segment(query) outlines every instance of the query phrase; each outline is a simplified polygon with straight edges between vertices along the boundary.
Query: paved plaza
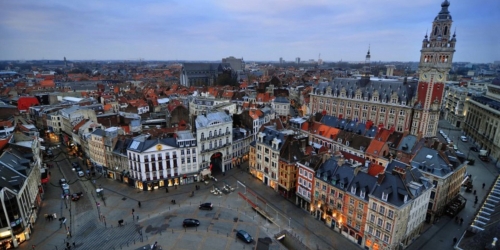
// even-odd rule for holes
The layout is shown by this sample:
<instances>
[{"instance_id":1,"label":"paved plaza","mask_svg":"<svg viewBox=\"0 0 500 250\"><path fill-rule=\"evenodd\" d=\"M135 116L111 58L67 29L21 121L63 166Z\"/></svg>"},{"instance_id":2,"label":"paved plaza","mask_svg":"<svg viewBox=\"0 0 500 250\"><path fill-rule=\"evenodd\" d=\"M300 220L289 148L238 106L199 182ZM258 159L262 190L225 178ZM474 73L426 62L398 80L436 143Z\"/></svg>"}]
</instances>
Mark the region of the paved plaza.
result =
<instances>
[{"instance_id":1,"label":"paved plaza","mask_svg":"<svg viewBox=\"0 0 500 250\"><path fill-rule=\"evenodd\" d=\"M244 229L255 238L272 237L282 230L287 230L296 236L298 240L310 249L340 249L344 250L361 249L358 245L333 231L289 200L285 199L246 172L246 165L232 169L224 176L217 176L218 182L188 184L176 188L170 187L167 194L165 189L146 191L139 190L116 181L96 176L95 182L85 179L79 179L71 168L71 162L82 162L77 158L68 158L64 153L66 149L57 147L53 149L56 156L53 160L55 164L51 169L51 182L47 184L43 203L39 210L40 216L36 223L31 239L20 245L20 249L29 250L34 244L36 249L64 249L67 243L75 243L76 249L140 249L157 241L160 249L254 249L256 244L245 244L235 237L235 230ZM407 249L452 249L452 238L462 236L477 209L473 202L473 194L462 191L461 194L468 199L466 207L458 216L464 218L464 225L459 225L451 218L443 216L435 224L426 224L426 231ZM474 185L481 202L499 170L492 164L487 164L477 159L477 153L466 151L474 142L458 142L460 151L469 153L471 158L476 159L475 165L468 167L467 172L472 175ZM58 182L59 178L65 178L69 181L72 192L83 191L84 197L78 201L63 200ZM225 182L235 189L229 194L215 195L210 192L214 184L221 187ZM201 222L198 228L182 228L182 221L186 218L196 218ZM273 222L266 220L252 209L250 203L256 204L272 217ZM214 205L213 211L199 210L198 204L211 201ZM446 129L445 132L458 139L461 134L460 130ZM59 218L51 221L44 219L44 214L55 214ZM96 188L103 188L104 200L96 194ZM200 185L202 189L195 191L194 197L189 197L191 192L195 190L195 185ZM65 216L67 222L62 225L58 219ZM72 235L71 239L66 236L69 230ZM482 183L486 183L486 189L481 188ZM122 227L117 223L123 219ZM176 200L176 204L172 204L171 200Z\"/></svg>"}]
</instances>

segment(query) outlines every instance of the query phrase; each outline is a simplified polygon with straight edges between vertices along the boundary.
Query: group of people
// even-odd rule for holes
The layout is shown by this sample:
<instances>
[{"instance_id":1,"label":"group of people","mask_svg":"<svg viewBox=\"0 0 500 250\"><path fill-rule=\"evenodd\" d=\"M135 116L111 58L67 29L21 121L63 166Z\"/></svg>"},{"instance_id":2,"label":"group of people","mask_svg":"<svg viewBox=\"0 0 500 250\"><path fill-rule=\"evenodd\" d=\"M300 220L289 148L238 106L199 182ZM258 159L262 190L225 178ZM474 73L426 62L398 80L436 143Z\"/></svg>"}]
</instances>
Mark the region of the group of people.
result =
<instances>
[{"instance_id":1,"label":"group of people","mask_svg":"<svg viewBox=\"0 0 500 250\"><path fill-rule=\"evenodd\" d=\"M464 220L462 220L464 219L460 217L460 219L457 215L455 218L455 222L460 224L461 225L462 225Z\"/></svg>"},{"instance_id":2,"label":"group of people","mask_svg":"<svg viewBox=\"0 0 500 250\"><path fill-rule=\"evenodd\" d=\"M54 214L46 214L43 216L47 219L45 220L52 221L54 219L56 219L56 215Z\"/></svg>"}]
</instances>

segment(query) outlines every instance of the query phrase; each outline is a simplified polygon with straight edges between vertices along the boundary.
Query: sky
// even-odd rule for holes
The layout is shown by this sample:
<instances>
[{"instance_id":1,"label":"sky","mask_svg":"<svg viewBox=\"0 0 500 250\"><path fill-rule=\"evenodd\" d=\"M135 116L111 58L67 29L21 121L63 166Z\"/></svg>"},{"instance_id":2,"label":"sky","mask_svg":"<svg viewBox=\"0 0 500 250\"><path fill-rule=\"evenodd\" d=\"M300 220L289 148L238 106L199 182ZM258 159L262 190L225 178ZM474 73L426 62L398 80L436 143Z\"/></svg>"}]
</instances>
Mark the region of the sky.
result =
<instances>
[{"instance_id":1,"label":"sky","mask_svg":"<svg viewBox=\"0 0 500 250\"><path fill-rule=\"evenodd\" d=\"M286 61L293 61L299 56L302 61L320 58L324 61L363 61L369 46L372 61L418 61L422 42L426 31L431 29L433 20L441 9L441 0L351 0L345 1L331 0L113 0L1 0L0 5L0 60L37 60L42 59L101 60L218 60L230 56L242 58L246 61L278 61L281 56ZM454 62L487 63L500 60L500 0L459 1L451 0L449 10L453 19L452 31L456 29L457 41Z\"/></svg>"}]
</instances>

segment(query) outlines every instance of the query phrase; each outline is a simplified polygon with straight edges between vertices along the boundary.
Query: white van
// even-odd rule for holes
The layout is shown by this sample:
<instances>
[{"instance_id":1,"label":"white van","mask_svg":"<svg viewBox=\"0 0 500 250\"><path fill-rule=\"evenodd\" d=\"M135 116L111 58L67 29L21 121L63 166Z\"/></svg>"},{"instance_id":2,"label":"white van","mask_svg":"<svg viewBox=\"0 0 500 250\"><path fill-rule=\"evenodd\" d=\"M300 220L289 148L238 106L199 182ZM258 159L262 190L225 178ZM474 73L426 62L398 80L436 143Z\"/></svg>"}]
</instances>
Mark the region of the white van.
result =
<instances>
[{"instance_id":1,"label":"white van","mask_svg":"<svg viewBox=\"0 0 500 250\"><path fill-rule=\"evenodd\" d=\"M460 137L461 141L466 142L468 141L468 138L466 136L462 136Z\"/></svg>"}]
</instances>

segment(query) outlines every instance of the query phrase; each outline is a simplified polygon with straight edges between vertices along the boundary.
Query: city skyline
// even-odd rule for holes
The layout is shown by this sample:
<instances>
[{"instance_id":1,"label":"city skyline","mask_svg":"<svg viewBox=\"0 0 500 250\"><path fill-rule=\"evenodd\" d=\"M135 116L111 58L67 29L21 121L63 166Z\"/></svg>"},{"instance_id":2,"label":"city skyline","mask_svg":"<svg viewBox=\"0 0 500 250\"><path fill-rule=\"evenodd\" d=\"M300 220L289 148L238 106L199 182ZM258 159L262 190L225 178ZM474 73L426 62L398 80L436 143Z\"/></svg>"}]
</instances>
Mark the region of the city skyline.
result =
<instances>
[{"instance_id":1,"label":"city skyline","mask_svg":"<svg viewBox=\"0 0 500 250\"><path fill-rule=\"evenodd\" d=\"M426 0L415 2L388 0L374 2L364 1L353 1L342 3L331 1L304 2L296 0L267 2L260 0L234 3L226 0L204 2L149 1L137 3L133 1L83 1L79 2L47 1L41 2L29 0L3 2L0 12L0 31L4 34L0 39L0 60L61 59L65 56L69 60L193 60L219 60L224 57L233 56L250 61L278 61L280 57L291 63L298 56L303 61L320 58L325 61L363 61L369 45L373 61L419 61L421 44L426 31L432 27L432 22L440 10L442 0ZM500 60L500 34L495 31L500 29L498 13L500 2L492 0L483 0L475 2L452 2L449 8L453 21L452 30L457 30L457 43L454 61L465 61L477 63Z\"/></svg>"}]
</instances>

